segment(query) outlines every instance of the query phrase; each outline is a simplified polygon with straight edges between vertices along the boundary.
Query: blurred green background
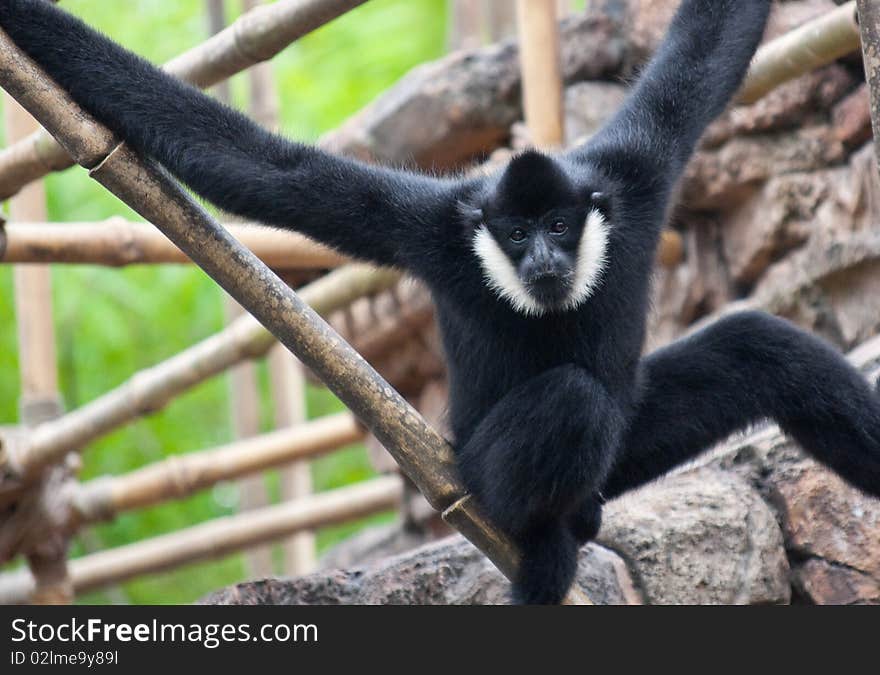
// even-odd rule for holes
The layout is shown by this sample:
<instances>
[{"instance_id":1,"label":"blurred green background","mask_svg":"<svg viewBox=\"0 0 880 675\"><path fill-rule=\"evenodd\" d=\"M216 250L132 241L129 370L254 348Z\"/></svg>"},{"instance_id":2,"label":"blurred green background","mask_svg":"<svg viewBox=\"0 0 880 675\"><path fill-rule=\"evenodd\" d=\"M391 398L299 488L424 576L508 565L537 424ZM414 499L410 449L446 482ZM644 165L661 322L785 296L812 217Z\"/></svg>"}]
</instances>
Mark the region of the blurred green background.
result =
<instances>
[{"instance_id":1,"label":"blurred green background","mask_svg":"<svg viewBox=\"0 0 880 675\"><path fill-rule=\"evenodd\" d=\"M136 370L155 364L220 329L224 323L221 292L198 268L179 266L132 267L120 270L56 265L53 269L53 297L61 388L67 409L76 408L122 382ZM439 57L445 50L446 0L373 0L289 47L272 62L281 102L283 131L291 137L310 142L364 106L416 64ZM85 448L83 480L103 474L119 474L169 455L206 448L231 440L226 379L221 377L198 386L157 414L122 429ZM116 5L103 0L64 0L64 7L153 62L161 63L207 38L205 0L134 0ZM182 528L236 510L238 493L233 485L222 485L186 500L122 515L115 522L85 531L74 543L74 556ZM112 590L82 596L78 602L183 603L245 577L244 559L240 555L135 580ZM137 216L76 168L47 179L49 218L55 221L93 221L120 214L133 219ZM19 394L18 365L11 268L0 265L0 424L16 423ZM322 490L369 478L372 473L363 448L356 446L313 463L315 489ZM312 418L342 408L327 391L312 387L307 400ZM364 525L360 522L318 532L319 549L323 549ZM264 401L263 421L266 429L272 425L265 368L261 363L260 378ZM233 83L234 99L243 102L247 88L240 75ZM267 484L273 499L277 497L277 476L268 475ZM229 20L235 19L240 3L228 0Z\"/></svg>"}]
</instances>

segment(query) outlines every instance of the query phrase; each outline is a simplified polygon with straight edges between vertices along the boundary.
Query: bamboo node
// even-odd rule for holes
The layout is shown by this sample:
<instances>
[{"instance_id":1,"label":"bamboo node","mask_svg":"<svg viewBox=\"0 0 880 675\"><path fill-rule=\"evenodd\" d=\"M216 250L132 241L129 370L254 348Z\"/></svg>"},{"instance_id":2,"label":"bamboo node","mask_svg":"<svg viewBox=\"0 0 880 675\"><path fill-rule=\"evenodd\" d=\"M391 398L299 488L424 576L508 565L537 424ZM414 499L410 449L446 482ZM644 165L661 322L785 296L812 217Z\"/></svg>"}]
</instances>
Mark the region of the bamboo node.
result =
<instances>
[{"instance_id":1,"label":"bamboo node","mask_svg":"<svg viewBox=\"0 0 880 675\"><path fill-rule=\"evenodd\" d=\"M101 476L88 482L88 489L75 489L71 502L72 517L77 524L95 522L110 521L115 517L116 511L113 506L112 491L114 480L111 476Z\"/></svg>"}]
</instances>

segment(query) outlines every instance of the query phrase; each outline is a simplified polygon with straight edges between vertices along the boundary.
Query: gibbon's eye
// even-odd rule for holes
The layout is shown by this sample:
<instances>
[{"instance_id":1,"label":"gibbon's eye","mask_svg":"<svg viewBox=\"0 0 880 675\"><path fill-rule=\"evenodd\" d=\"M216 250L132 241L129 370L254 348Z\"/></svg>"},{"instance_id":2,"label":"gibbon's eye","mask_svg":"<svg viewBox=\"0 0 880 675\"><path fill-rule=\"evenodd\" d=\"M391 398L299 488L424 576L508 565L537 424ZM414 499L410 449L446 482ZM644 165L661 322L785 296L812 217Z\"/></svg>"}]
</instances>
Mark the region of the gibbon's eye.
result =
<instances>
[{"instance_id":1,"label":"gibbon's eye","mask_svg":"<svg viewBox=\"0 0 880 675\"><path fill-rule=\"evenodd\" d=\"M559 218L554 221L550 227L550 232L553 234L560 235L565 233L568 229L567 225L563 219Z\"/></svg>"},{"instance_id":2,"label":"gibbon's eye","mask_svg":"<svg viewBox=\"0 0 880 675\"><path fill-rule=\"evenodd\" d=\"M516 228L510 233L509 237L513 242L517 243L521 243L526 239L527 235L525 231L521 228Z\"/></svg>"}]
</instances>

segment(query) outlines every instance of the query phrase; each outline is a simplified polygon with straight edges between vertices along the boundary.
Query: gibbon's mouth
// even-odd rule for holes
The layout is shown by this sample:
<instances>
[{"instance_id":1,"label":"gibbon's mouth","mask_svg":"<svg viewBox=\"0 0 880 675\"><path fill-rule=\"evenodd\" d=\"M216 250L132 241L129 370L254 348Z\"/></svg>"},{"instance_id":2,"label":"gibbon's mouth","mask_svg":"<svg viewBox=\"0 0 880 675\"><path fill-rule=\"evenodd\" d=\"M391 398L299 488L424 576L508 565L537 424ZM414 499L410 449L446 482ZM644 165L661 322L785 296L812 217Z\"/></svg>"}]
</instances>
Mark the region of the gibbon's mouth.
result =
<instances>
[{"instance_id":1,"label":"gibbon's mouth","mask_svg":"<svg viewBox=\"0 0 880 675\"><path fill-rule=\"evenodd\" d=\"M570 297L571 285L571 275L544 274L533 278L525 282L525 286L529 294L542 306L548 309L561 308Z\"/></svg>"}]
</instances>

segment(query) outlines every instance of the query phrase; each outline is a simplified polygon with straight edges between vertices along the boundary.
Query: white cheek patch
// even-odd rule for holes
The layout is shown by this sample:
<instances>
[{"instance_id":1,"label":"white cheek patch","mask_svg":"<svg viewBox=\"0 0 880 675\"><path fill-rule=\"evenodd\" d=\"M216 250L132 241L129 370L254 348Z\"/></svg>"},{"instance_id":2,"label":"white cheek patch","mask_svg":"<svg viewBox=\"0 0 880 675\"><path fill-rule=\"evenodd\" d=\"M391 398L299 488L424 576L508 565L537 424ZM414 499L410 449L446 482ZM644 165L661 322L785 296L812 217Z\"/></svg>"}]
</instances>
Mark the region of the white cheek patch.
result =
<instances>
[{"instance_id":1,"label":"white cheek patch","mask_svg":"<svg viewBox=\"0 0 880 675\"><path fill-rule=\"evenodd\" d=\"M518 275L511 261L498 244L485 226L480 226L475 233L472 245L472 249L480 261L486 283L493 290L502 298L508 301L515 310L527 316L540 316L545 310L528 292Z\"/></svg>"},{"instance_id":2,"label":"white cheek patch","mask_svg":"<svg viewBox=\"0 0 880 675\"><path fill-rule=\"evenodd\" d=\"M475 232L472 247L481 264L486 283L500 297L508 301L515 310L527 316L540 316L547 311L527 290L511 261L485 226L481 226ZM599 285L607 262L608 226L604 216L597 210L592 210L587 217L578 247L574 279L569 296L562 306L564 310L574 310L590 297Z\"/></svg>"},{"instance_id":3,"label":"white cheek patch","mask_svg":"<svg viewBox=\"0 0 880 675\"><path fill-rule=\"evenodd\" d=\"M609 231L608 224L604 216L600 211L594 209L589 212L586 220L579 244L575 270L575 278L570 295L563 307L569 310L576 308L590 297L598 287L607 263L607 254Z\"/></svg>"}]
</instances>

